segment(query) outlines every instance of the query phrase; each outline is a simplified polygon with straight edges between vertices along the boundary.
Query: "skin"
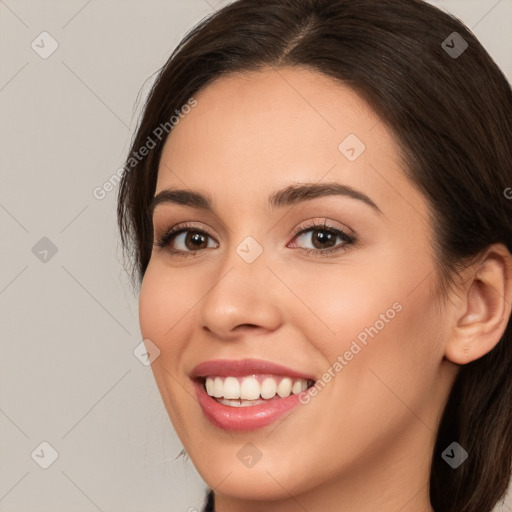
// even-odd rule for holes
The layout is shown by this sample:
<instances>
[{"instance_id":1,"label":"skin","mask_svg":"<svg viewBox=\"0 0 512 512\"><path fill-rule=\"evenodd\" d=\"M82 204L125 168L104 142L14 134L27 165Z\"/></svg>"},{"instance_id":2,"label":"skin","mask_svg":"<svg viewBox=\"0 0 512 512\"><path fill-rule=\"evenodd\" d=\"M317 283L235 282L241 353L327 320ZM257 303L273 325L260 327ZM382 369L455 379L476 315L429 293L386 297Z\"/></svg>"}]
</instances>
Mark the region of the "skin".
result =
<instances>
[{"instance_id":1,"label":"skin","mask_svg":"<svg viewBox=\"0 0 512 512\"><path fill-rule=\"evenodd\" d=\"M279 68L222 77L194 96L199 104L172 130L162 153L155 194L169 187L195 190L213 197L214 213L176 204L159 204L153 216L155 242L170 227L186 221L212 235L199 251L181 235L172 247L199 254L183 258L155 245L141 288L139 308L141 333L162 351L151 366L162 398L180 440L204 481L215 490L217 512L287 511L402 512L432 511L428 494L430 461L440 416L460 366L491 351L503 334L510 311L510 264L506 250L497 245L466 273L459 287L448 301L441 300L431 245L433 234L425 198L404 175L392 132L353 90L311 70L299 68ZM314 375L319 379L365 328L375 324L395 302L403 307L312 399L269 427L249 432L226 432L211 425L200 410L189 375L195 364L217 358L262 358ZM266 199L275 191L297 182L337 182L364 192L380 207L381 215L364 203L350 197L328 196L270 210ZM294 238L294 232L314 219L356 234L356 244L322 256L323 245L315 244L315 230ZM239 256L235 248L249 235L263 247L263 253L250 265ZM337 147L350 134L356 134L367 149L351 163ZM251 469L240 462L236 453L250 441L263 455ZM336 237L331 246L342 247L344 242ZM307 254L307 249L318 248L318 255Z\"/></svg>"}]
</instances>

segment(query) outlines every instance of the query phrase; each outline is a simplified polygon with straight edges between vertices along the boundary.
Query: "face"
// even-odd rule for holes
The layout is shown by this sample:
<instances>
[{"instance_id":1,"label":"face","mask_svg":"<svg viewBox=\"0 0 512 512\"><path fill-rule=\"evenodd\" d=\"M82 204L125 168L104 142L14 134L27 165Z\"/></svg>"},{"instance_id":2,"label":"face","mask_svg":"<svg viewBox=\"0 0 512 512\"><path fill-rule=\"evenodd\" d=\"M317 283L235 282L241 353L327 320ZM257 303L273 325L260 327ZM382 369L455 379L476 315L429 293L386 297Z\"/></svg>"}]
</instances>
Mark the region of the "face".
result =
<instances>
[{"instance_id":1,"label":"face","mask_svg":"<svg viewBox=\"0 0 512 512\"><path fill-rule=\"evenodd\" d=\"M164 246L155 245L142 283L139 312L142 335L161 350L151 365L168 414L190 458L205 481L222 493L244 499L279 499L294 494L312 492L331 482L353 481L370 469L388 471L390 457L394 457L404 482L429 476L422 462L431 455L434 429L450 384L445 367L443 322L436 304L435 276L427 202L404 175L396 143L387 127L353 90L307 68L283 68L222 77L196 95L197 104L174 128L165 145L159 168L155 195L160 197L153 213L155 244L173 228L185 230L166 238ZM236 396L237 386L243 390L246 408L223 404L204 391L206 377L211 377L210 394ZM178 201L165 191L179 189L208 197L210 209L195 201ZM250 394L264 391L278 394L259 403ZM239 363L248 359L274 363L282 368ZM217 366L197 366L212 360L230 360Z\"/></svg>"}]
</instances>

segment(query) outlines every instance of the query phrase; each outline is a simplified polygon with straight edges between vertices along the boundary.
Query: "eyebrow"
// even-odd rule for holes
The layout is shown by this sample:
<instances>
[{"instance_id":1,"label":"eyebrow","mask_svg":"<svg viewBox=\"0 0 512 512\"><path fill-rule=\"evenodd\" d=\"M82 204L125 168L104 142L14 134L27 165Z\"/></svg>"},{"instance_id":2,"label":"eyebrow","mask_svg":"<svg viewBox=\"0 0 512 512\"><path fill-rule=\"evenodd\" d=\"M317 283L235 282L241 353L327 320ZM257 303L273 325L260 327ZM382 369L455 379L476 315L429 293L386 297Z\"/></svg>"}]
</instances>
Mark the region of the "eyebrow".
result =
<instances>
[{"instance_id":1,"label":"eyebrow","mask_svg":"<svg viewBox=\"0 0 512 512\"><path fill-rule=\"evenodd\" d=\"M269 197L268 202L270 207L275 208L283 207L297 204L304 201L326 196L342 196L351 198L360 201L369 206L375 211L381 215L383 214L379 207L365 194L349 186L334 182L329 183L312 183L294 184L275 192ZM207 211L213 212L213 202L211 196L196 191L179 189L165 189L158 193L153 199L149 207L149 212L151 216L158 205L165 204L177 204L191 207Z\"/></svg>"}]
</instances>

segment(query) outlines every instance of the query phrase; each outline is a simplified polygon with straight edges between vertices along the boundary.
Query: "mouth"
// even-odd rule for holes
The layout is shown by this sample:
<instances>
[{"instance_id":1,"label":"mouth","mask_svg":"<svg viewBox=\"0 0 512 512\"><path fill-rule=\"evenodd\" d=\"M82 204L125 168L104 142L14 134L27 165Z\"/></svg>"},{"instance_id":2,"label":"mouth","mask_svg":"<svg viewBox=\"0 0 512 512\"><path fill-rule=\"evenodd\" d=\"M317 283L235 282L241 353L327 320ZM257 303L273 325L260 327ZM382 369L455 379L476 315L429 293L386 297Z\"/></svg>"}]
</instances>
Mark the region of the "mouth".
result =
<instances>
[{"instance_id":1,"label":"mouth","mask_svg":"<svg viewBox=\"0 0 512 512\"><path fill-rule=\"evenodd\" d=\"M204 390L212 399L221 404L231 407L250 407L266 403L272 400L277 400L298 394L312 387L314 383L313 379L297 378L293 378L286 376L278 376L270 374L255 374L244 376L210 376L197 378L197 382L202 386Z\"/></svg>"},{"instance_id":2,"label":"mouth","mask_svg":"<svg viewBox=\"0 0 512 512\"><path fill-rule=\"evenodd\" d=\"M234 431L253 430L269 425L288 412L305 402L301 399L317 381L313 376L267 361L251 359L233 360L224 359L204 362L197 365L190 374L204 417L217 428Z\"/></svg>"}]
</instances>

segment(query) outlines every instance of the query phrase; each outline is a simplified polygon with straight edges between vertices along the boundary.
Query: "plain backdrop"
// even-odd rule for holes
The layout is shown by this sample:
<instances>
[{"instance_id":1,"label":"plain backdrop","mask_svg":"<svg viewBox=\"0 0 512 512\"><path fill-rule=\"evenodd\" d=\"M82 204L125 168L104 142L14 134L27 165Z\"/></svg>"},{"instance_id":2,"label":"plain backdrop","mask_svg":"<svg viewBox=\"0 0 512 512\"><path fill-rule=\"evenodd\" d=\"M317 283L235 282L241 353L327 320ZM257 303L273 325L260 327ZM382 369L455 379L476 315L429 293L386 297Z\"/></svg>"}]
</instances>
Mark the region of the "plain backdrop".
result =
<instances>
[{"instance_id":1,"label":"plain backdrop","mask_svg":"<svg viewBox=\"0 0 512 512\"><path fill-rule=\"evenodd\" d=\"M144 365L133 353L141 341L137 304L123 269L115 215L116 189L98 200L93 195L123 164L142 104L135 102L139 94L143 100L154 73L159 69L184 34L203 17L228 2L211 0L45 0L0 0L0 144L1 156L0 193L0 512L151 512L200 510L205 487L190 461L175 458L182 448L163 406L150 367ZM456 15L471 28L508 77L512 79L512 0L439 0L432 3ZM512 500L499 506L496 511L512 511Z\"/></svg>"}]
</instances>

